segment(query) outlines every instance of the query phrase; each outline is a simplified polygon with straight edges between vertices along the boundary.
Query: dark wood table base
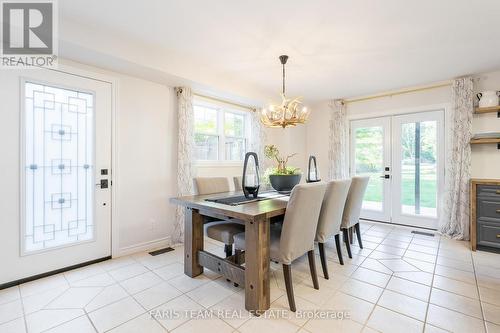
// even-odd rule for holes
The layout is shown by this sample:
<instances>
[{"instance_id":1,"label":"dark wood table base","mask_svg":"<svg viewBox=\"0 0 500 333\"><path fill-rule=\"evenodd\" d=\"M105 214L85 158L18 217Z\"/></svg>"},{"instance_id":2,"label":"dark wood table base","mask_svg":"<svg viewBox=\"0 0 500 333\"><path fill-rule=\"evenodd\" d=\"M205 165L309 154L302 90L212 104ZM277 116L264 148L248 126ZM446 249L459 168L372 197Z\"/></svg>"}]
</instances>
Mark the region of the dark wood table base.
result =
<instances>
[{"instance_id":1,"label":"dark wood table base","mask_svg":"<svg viewBox=\"0 0 500 333\"><path fill-rule=\"evenodd\" d=\"M247 263L245 267L238 264L242 260L234 256L227 258L222 258L204 250L204 233L203 226L206 215L202 215L198 209L186 208L185 214L184 273L191 277L195 277L203 273L205 267L240 285L245 287L245 308L257 315L270 308L270 287L269 276L270 264L269 260L270 226L270 220L262 217L254 220L245 222L245 228L246 248L243 260Z\"/></svg>"}]
</instances>

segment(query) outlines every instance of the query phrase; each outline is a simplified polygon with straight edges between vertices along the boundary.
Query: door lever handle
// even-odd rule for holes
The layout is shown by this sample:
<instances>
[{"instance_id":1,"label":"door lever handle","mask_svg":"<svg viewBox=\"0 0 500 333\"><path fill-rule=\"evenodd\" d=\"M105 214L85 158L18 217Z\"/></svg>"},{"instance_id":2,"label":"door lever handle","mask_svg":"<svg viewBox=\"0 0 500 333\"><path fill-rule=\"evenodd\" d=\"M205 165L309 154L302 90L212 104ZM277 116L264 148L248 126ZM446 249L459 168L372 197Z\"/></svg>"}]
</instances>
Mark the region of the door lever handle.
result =
<instances>
[{"instance_id":1,"label":"door lever handle","mask_svg":"<svg viewBox=\"0 0 500 333\"><path fill-rule=\"evenodd\" d=\"M384 175L380 176L380 178L386 179L390 179L390 175Z\"/></svg>"},{"instance_id":2,"label":"door lever handle","mask_svg":"<svg viewBox=\"0 0 500 333\"><path fill-rule=\"evenodd\" d=\"M108 188L108 180L106 179L101 179L103 180L99 180L101 181L95 185L98 186L102 189L104 189Z\"/></svg>"}]
</instances>

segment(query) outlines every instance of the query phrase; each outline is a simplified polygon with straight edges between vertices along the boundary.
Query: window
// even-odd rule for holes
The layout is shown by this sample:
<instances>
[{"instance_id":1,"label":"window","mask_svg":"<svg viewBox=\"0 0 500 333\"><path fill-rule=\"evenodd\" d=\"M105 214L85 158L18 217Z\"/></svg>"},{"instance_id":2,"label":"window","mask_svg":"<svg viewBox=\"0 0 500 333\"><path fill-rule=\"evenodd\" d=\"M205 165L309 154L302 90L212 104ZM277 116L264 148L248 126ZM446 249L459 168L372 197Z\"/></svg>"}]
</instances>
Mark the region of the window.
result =
<instances>
[{"instance_id":1,"label":"window","mask_svg":"<svg viewBox=\"0 0 500 333\"><path fill-rule=\"evenodd\" d=\"M199 101L194 103L195 158L199 161L242 161L247 149L249 133L248 114L244 111L230 109L223 105L209 104L203 101Z\"/></svg>"}]
</instances>

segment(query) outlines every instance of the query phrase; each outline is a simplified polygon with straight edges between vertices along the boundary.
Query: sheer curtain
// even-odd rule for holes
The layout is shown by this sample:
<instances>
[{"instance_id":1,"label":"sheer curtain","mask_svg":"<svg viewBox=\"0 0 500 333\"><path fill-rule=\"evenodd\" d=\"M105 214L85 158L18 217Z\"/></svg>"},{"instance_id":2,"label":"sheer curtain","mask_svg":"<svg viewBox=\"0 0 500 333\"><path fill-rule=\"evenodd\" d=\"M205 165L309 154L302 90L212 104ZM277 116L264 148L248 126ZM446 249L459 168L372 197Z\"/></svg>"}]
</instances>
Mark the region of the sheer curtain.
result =
<instances>
[{"instance_id":1,"label":"sheer curtain","mask_svg":"<svg viewBox=\"0 0 500 333\"><path fill-rule=\"evenodd\" d=\"M346 114L346 108L344 100L335 99L329 104L330 108L329 133L329 180L338 179L343 179L348 177L347 162L347 142L348 124Z\"/></svg>"},{"instance_id":2,"label":"sheer curtain","mask_svg":"<svg viewBox=\"0 0 500 333\"><path fill-rule=\"evenodd\" d=\"M473 82L471 77L467 77L454 80L452 87L451 127L449 140L450 144L448 155L449 159L445 165L446 178L445 195L442 216L440 223L440 230L443 234L455 239L469 240L469 181L471 173L471 153L470 140L472 136L473 94Z\"/></svg>"},{"instance_id":3,"label":"sheer curtain","mask_svg":"<svg viewBox=\"0 0 500 333\"><path fill-rule=\"evenodd\" d=\"M193 194L193 182L194 172L193 168L194 154L194 122L193 99L193 94L191 89L187 87L181 87L176 89L178 108L178 161L177 184L177 196L183 196ZM184 217L185 213L183 207L177 205L173 239L173 244L183 242L184 228Z\"/></svg>"}]
</instances>

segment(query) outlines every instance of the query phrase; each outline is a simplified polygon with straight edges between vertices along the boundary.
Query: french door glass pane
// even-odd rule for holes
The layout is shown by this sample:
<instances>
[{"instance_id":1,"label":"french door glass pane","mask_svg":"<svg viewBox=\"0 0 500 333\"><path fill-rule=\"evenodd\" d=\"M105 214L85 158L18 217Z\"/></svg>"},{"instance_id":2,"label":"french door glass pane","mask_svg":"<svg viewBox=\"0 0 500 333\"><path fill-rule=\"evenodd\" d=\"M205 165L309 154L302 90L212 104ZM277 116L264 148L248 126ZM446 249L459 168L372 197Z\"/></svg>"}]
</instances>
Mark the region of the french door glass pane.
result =
<instances>
[{"instance_id":1,"label":"french door glass pane","mask_svg":"<svg viewBox=\"0 0 500 333\"><path fill-rule=\"evenodd\" d=\"M437 199L437 121L424 121L422 122L403 123L401 129L401 199L401 210L403 214L437 217L436 203Z\"/></svg>"},{"instance_id":2,"label":"french door glass pane","mask_svg":"<svg viewBox=\"0 0 500 333\"><path fill-rule=\"evenodd\" d=\"M24 187L24 219L23 252L27 253L92 240L94 236L93 202L94 180L94 98L92 94L27 82L25 86L24 139L25 144Z\"/></svg>"},{"instance_id":3,"label":"french door glass pane","mask_svg":"<svg viewBox=\"0 0 500 333\"><path fill-rule=\"evenodd\" d=\"M383 155L383 128L379 126L374 127L360 127L355 129L355 174L358 176L369 176L370 178L363 202L363 209L383 211L383 180L379 177L384 174Z\"/></svg>"}]
</instances>

